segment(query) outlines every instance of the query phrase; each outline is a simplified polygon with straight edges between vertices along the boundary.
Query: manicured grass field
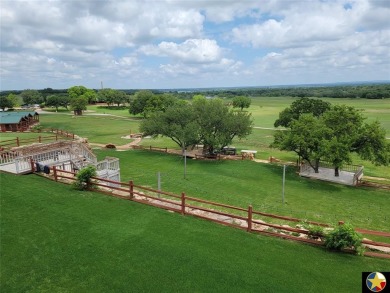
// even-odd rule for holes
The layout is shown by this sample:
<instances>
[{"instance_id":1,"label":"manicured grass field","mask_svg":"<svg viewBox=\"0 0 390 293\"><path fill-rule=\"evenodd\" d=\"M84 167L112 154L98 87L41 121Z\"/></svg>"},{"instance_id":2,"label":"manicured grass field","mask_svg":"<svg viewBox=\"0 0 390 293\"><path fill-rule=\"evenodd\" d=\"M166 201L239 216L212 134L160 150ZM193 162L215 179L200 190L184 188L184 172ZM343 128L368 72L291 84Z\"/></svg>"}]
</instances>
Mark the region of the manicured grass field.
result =
<instances>
[{"instance_id":1,"label":"manicured grass field","mask_svg":"<svg viewBox=\"0 0 390 293\"><path fill-rule=\"evenodd\" d=\"M63 129L69 131L86 138L91 142L106 144L110 143L122 145L131 141L120 138L123 136L129 135L131 130L132 133L138 132L138 121L130 118L124 118L101 115L91 116L87 115L79 116L75 116L64 114L42 114L40 118L41 124L44 128L54 128Z\"/></svg>"},{"instance_id":2,"label":"manicured grass field","mask_svg":"<svg viewBox=\"0 0 390 293\"><path fill-rule=\"evenodd\" d=\"M55 134L51 133L46 133L26 132L0 132L0 142L3 141L12 140L16 140L17 137L22 140L27 139L37 139L38 142L38 136L44 137L48 137L55 136Z\"/></svg>"},{"instance_id":3,"label":"manicured grass field","mask_svg":"<svg viewBox=\"0 0 390 293\"><path fill-rule=\"evenodd\" d=\"M53 182L35 175L17 176L0 173L1 193L1 236L0 241L1 273L0 292L292 292L361 292L361 271L388 271L390 261L329 252L321 248L253 234L186 216L170 213L160 209L89 192L74 191L69 186Z\"/></svg>"},{"instance_id":4,"label":"manicured grass field","mask_svg":"<svg viewBox=\"0 0 390 293\"><path fill-rule=\"evenodd\" d=\"M390 195L389 191L344 186L299 177L294 167L288 167L286 176L285 195L286 204L282 205L282 167L248 161L209 161L187 160L187 176L184 180L184 163L182 157L169 154L135 150L122 152L95 150L99 157L112 156L120 158L121 176L122 181L133 180L135 184L150 186L157 189L157 173L161 172L161 186L163 190L177 193L186 192L186 195L247 208L251 203L256 210L269 212L306 219L336 224L340 220L348 221L357 227L375 229L388 231L390 215Z\"/></svg>"},{"instance_id":5,"label":"manicured grass field","mask_svg":"<svg viewBox=\"0 0 390 293\"><path fill-rule=\"evenodd\" d=\"M252 99L251 107L248 110L254 118L254 122L255 126L268 127L272 128L275 121L278 117L279 113L287 107L294 101L299 98L285 97L256 97ZM378 119L387 132L387 136L390 137L390 102L386 99L381 100L357 99L326 98L325 98L321 98L321 100L329 102L333 104L343 104L363 110L363 115L370 121Z\"/></svg>"}]
</instances>

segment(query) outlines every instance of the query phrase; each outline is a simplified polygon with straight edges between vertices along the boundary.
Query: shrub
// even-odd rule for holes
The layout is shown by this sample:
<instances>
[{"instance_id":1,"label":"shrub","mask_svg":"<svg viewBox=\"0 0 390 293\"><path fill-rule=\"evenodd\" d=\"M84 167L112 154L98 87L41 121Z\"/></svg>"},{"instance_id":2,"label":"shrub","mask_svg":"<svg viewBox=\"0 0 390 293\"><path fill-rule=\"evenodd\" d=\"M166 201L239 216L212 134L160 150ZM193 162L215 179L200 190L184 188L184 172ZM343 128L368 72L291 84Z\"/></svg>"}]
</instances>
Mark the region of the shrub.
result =
<instances>
[{"instance_id":1,"label":"shrub","mask_svg":"<svg viewBox=\"0 0 390 293\"><path fill-rule=\"evenodd\" d=\"M75 188L79 190L85 190L89 188L90 188L91 178L96 176L97 175L96 168L93 166L87 166L79 171L76 176L77 180L75 181L73 185L74 187Z\"/></svg>"},{"instance_id":2,"label":"shrub","mask_svg":"<svg viewBox=\"0 0 390 293\"><path fill-rule=\"evenodd\" d=\"M364 248L362 245L362 239L363 239L362 235L356 232L351 224L346 223L338 226L326 235L325 240L325 246L329 249L341 250L347 248L354 249L357 254L362 255L364 252Z\"/></svg>"},{"instance_id":3,"label":"shrub","mask_svg":"<svg viewBox=\"0 0 390 293\"><path fill-rule=\"evenodd\" d=\"M34 132L41 132L43 130L43 126L39 124L36 124L38 125L34 125L32 128L31 126L31 131Z\"/></svg>"},{"instance_id":4,"label":"shrub","mask_svg":"<svg viewBox=\"0 0 390 293\"><path fill-rule=\"evenodd\" d=\"M321 238L321 237L325 236L324 229L323 227L315 225L310 225L308 228L308 237L314 239Z\"/></svg>"}]
</instances>

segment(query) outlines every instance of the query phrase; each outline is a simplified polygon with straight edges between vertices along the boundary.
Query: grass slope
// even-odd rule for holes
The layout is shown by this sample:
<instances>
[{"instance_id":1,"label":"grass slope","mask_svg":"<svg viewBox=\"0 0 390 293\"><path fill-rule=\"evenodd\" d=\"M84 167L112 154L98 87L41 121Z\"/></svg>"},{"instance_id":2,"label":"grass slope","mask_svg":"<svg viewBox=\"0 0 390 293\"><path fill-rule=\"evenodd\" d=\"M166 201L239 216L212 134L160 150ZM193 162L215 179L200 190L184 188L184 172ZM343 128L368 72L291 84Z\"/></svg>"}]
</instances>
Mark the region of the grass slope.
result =
<instances>
[{"instance_id":1,"label":"grass slope","mask_svg":"<svg viewBox=\"0 0 390 293\"><path fill-rule=\"evenodd\" d=\"M186 192L187 195L246 208L250 203L257 210L330 223L336 223L340 220L348 221L358 227L362 227L383 230L389 230L390 208L389 191L351 187L302 178L297 175L294 167L288 167L286 176L285 193L286 205L282 204L282 166L257 163L249 161L209 161L187 160L187 178L183 180L184 163L182 157L163 153L157 153L136 150L121 152L97 150L98 157L112 156L120 158L121 175L122 181L134 180L135 184L150 186L157 189L157 172L161 172L161 186L163 190L177 193Z\"/></svg>"},{"instance_id":2,"label":"grass slope","mask_svg":"<svg viewBox=\"0 0 390 293\"><path fill-rule=\"evenodd\" d=\"M0 292L331 292L357 292L361 290L361 271L387 271L390 265L389 261L328 252L323 249L248 233L190 217L185 217L155 208L94 193L74 191L68 186L56 183L34 175L19 176L0 174L1 190L1 277Z\"/></svg>"}]
</instances>

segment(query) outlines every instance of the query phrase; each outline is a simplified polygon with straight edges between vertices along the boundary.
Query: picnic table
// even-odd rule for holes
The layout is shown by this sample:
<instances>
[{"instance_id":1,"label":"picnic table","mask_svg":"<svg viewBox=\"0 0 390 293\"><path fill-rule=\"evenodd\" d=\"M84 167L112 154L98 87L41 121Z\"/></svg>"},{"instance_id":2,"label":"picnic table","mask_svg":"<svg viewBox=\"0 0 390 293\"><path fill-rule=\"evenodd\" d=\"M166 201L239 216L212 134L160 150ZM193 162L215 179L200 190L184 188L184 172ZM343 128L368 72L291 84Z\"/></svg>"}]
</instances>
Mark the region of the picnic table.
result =
<instances>
[{"instance_id":1,"label":"picnic table","mask_svg":"<svg viewBox=\"0 0 390 293\"><path fill-rule=\"evenodd\" d=\"M241 150L241 154L245 154L247 155L252 154L254 158L256 155L257 151L255 150Z\"/></svg>"}]
</instances>

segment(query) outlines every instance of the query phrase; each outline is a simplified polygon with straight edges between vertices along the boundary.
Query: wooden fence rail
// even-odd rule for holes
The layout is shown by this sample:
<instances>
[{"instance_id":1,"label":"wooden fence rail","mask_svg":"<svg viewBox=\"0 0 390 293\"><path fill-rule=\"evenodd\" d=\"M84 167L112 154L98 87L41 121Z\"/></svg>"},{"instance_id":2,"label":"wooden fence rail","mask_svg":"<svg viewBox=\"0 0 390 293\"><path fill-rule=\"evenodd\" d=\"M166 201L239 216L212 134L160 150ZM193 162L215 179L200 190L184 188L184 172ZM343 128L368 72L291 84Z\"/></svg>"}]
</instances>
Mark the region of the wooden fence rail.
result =
<instances>
[{"instance_id":1,"label":"wooden fence rail","mask_svg":"<svg viewBox=\"0 0 390 293\"><path fill-rule=\"evenodd\" d=\"M303 222L302 220L295 218L254 211L250 204L247 209L188 196L184 192L179 195L157 190L147 187L133 184L133 181L125 182L121 182L94 177L92 177L89 188L109 195L142 203L187 215L191 215L225 225L253 232L289 239L322 246L324 243L318 239L313 239L309 237L301 237L290 234L297 233L309 236L309 231L302 228L270 223L254 218L255 215L292 222ZM76 173L70 171L60 170L54 166L50 169L53 171L54 180L66 179L70 181L77 181ZM390 232L368 230L357 228L355 230L366 234L390 237ZM390 243L372 241L370 240L363 240L364 244L390 248ZM367 252L367 255L378 257L390 258L389 254L374 252ZM329 225L312 221L304 221L307 223L324 227L330 227ZM241 213L241 215L229 212L230 210ZM222 208L229 210L229 211L222 211L217 209ZM197 205L196 203L208 205L212 207L207 207L203 205ZM344 224L340 220L339 224ZM268 226L268 230L263 228Z\"/></svg>"},{"instance_id":2,"label":"wooden fence rail","mask_svg":"<svg viewBox=\"0 0 390 293\"><path fill-rule=\"evenodd\" d=\"M150 145L149 147L145 146L137 145L132 145L132 148L135 149L147 150L154 151L164 152L166 153L168 152L168 148L166 146L165 148L155 147Z\"/></svg>"},{"instance_id":3,"label":"wooden fence rail","mask_svg":"<svg viewBox=\"0 0 390 293\"><path fill-rule=\"evenodd\" d=\"M39 135L38 137L32 138L21 138L17 137L13 139L5 140L1 141L0 144L0 149L16 147L18 147L24 144L34 143L41 143L45 141L57 141L59 138L59 136L62 137L74 139L75 138L75 134L67 131L56 129L45 129L40 132L45 133L55 133L54 135L50 135L46 136Z\"/></svg>"}]
</instances>

